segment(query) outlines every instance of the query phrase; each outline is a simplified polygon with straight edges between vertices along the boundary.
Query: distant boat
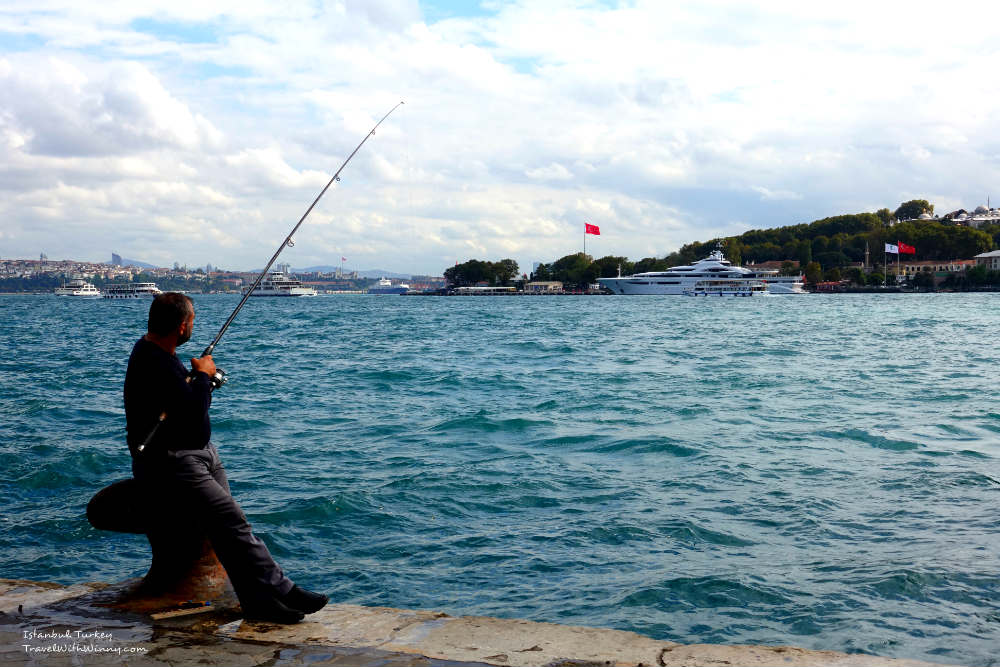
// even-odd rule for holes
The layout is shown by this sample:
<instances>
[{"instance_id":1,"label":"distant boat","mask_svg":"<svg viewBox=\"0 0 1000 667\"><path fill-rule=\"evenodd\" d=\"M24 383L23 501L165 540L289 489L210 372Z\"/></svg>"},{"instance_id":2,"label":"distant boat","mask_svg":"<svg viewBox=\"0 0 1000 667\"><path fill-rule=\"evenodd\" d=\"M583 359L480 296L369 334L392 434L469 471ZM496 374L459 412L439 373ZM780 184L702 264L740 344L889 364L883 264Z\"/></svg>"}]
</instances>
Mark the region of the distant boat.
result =
<instances>
[{"instance_id":1,"label":"distant boat","mask_svg":"<svg viewBox=\"0 0 1000 667\"><path fill-rule=\"evenodd\" d=\"M761 281L753 280L729 279L709 279L697 281L693 286L682 290L685 296L745 297L764 296L769 295L768 286Z\"/></svg>"},{"instance_id":2,"label":"distant boat","mask_svg":"<svg viewBox=\"0 0 1000 667\"><path fill-rule=\"evenodd\" d=\"M372 287L368 288L368 294L403 294L408 292L410 288L409 284L402 283L395 285L392 284L391 280L383 277Z\"/></svg>"},{"instance_id":3,"label":"distant boat","mask_svg":"<svg viewBox=\"0 0 1000 667\"><path fill-rule=\"evenodd\" d=\"M108 299L135 299L154 296L163 293L154 283L126 283L122 284L114 284L106 287L102 294L103 298Z\"/></svg>"},{"instance_id":4,"label":"distant boat","mask_svg":"<svg viewBox=\"0 0 1000 667\"><path fill-rule=\"evenodd\" d=\"M283 271L272 271L263 278L257 288L249 296L299 297L316 296L317 292L314 288L304 285L300 281L289 278ZM242 291L245 295L251 286L243 287Z\"/></svg>"},{"instance_id":5,"label":"distant boat","mask_svg":"<svg viewBox=\"0 0 1000 667\"><path fill-rule=\"evenodd\" d=\"M92 284L82 279L73 279L59 287L55 288L54 293L60 296L70 296L88 298L97 298L101 296L101 292Z\"/></svg>"}]
</instances>

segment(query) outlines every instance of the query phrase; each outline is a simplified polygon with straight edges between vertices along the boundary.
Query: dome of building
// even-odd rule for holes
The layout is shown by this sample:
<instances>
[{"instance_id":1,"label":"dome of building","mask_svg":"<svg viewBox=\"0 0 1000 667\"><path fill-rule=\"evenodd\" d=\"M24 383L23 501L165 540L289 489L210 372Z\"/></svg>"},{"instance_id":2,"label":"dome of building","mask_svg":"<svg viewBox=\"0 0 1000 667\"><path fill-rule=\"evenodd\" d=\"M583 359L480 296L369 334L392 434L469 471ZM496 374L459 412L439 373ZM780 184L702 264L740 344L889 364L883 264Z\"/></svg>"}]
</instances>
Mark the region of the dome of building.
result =
<instances>
[{"instance_id":1,"label":"dome of building","mask_svg":"<svg viewBox=\"0 0 1000 667\"><path fill-rule=\"evenodd\" d=\"M919 217L919 219L924 220L928 220L932 219L932 216L928 213L924 212L926 213L922 213Z\"/></svg>"},{"instance_id":2,"label":"dome of building","mask_svg":"<svg viewBox=\"0 0 1000 667\"><path fill-rule=\"evenodd\" d=\"M988 214L990 210L986 207L981 205L976 208L974 212L976 214Z\"/></svg>"}]
</instances>

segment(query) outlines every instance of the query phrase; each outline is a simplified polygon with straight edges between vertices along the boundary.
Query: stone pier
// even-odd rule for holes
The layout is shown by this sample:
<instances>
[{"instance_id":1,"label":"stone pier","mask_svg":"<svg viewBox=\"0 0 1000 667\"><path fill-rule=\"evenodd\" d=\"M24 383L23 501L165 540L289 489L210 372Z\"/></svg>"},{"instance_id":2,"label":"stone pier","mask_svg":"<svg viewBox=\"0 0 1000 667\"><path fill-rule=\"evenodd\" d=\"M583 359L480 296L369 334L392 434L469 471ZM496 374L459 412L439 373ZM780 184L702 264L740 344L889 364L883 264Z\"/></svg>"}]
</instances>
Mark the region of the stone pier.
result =
<instances>
[{"instance_id":1,"label":"stone pier","mask_svg":"<svg viewBox=\"0 0 1000 667\"><path fill-rule=\"evenodd\" d=\"M119 665L142 666L189 665L337 665L341 667L437 667L478 664L500 667L718 667L723 665L809 667L930 667L932 663L777 646L687 645L649 638L630 632L485 617L453 617L441 612L332 604L299 624L287 626L241 620L233 606L221 605L162 613L122 608L119 603L137 583L63 585L0 579L0 665Z\"/></svg>"}]
</instances>

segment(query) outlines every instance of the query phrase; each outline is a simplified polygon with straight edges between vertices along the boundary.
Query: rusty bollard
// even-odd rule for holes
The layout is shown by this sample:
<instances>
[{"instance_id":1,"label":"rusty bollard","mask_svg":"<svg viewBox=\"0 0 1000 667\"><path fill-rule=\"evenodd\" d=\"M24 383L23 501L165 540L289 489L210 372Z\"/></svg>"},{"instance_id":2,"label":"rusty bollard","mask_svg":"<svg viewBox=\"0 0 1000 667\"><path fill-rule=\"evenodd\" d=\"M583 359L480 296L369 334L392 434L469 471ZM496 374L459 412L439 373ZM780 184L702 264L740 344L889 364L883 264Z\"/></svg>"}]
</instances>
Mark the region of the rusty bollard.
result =
<instances>
[{"instance_id":1,"label":"rusty bollard","mask_svg":"<svg viewBox=\"0 0 1000 667\"><path fill-rule=\"evenodd\" d=\"M189 602L209 602L214 609L226 609L235 607L237 602L232 585L208 540L203 534L181 525L161 526L151 525L141 512L144 504L138 483L132 478L115 483L101 490L92 498L87 507L87 518L96 529L147 535L152 551L152 563L148 572L141 580L126 587L112 606L137 613L153 613L172 609Z\"/></svg>"}]
</instances>

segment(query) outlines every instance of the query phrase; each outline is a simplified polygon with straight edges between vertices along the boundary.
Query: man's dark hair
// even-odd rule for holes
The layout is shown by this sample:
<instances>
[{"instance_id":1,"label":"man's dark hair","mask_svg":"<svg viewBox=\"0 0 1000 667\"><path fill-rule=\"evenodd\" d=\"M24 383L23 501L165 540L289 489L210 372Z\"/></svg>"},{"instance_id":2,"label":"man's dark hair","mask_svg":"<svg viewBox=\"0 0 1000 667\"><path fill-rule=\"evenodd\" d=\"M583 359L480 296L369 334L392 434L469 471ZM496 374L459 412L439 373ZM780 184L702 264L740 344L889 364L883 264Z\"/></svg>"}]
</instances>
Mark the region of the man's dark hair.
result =
<instances>
[{"instance_id":1,"label":"man's dark hair","mask_svg":"<svg viewBox=\"0 0 1000 667\"><path fill-rule=\"evenodd\" d=\"M177 329L194 311L193 304L190 298L183 294L176 292L166 292L158 295L154 298L149 310L148 325L148 331L153 334L164 336L168 335Z\"/></svg>"}]
</instances>

